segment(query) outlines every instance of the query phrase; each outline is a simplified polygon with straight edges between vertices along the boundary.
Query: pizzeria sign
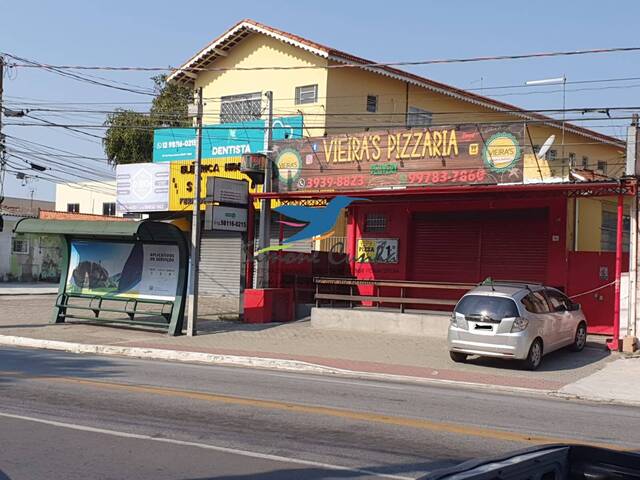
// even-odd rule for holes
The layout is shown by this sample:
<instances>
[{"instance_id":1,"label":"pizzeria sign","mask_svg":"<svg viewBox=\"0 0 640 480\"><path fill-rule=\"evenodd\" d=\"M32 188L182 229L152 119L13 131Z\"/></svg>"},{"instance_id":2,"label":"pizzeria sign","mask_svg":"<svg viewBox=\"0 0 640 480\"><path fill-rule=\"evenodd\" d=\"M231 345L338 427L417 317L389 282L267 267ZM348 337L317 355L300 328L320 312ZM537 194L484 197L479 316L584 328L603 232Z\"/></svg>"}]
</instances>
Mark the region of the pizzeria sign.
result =
<instances>
[{"instance_id":1,"label":"pizzeria sign","mask_svg":"<svg viewBox=\"0 0 640 480\"><path fill-rule=\"evenodd\" d=\"M524 124L503 124L499 125L474 125L422 128L357 133L277 142L274 149L279 192L298 191L341 191L434 185L518 183L523 181L523 154Z\"/></svg>"}]
</instances>

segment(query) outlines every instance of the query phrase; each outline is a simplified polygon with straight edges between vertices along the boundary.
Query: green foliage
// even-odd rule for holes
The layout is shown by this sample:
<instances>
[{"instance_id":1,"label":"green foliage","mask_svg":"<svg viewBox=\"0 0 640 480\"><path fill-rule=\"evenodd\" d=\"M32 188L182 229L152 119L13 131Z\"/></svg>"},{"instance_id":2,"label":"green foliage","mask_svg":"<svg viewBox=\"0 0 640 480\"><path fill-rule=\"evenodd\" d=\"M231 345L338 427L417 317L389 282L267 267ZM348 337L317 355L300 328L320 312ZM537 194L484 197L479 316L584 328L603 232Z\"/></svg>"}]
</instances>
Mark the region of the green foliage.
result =
<instances>
[{"instance_id":1,"label":"green foliage","mask_svg":"<svg viewBox=\"0 0 640 480\"><path fill-rule=\"evenodd\" d=\"M190 127L191 123L187 115L188 104L192 101L192 89L183 85L166 83L166 74L153 77L157 94L148 113L123 109L119 109L114 113L107 115L104 125L108 127L103 142L104 152L111 164L143 163L152 161L153 141L153 132L154 128L171 127Z\"/></svg>"}]
</instances>

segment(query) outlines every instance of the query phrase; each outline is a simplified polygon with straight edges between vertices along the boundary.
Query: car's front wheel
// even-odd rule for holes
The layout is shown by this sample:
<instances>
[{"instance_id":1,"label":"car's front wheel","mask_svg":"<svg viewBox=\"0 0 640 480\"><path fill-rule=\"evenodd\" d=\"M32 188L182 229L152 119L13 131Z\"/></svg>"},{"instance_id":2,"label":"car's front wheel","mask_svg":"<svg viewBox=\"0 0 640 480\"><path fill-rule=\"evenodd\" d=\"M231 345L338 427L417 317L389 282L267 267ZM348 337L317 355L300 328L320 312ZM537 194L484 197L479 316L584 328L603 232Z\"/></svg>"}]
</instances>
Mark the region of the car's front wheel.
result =
<instances>
[{"instance_id":1,"label":"car's front wheel","mask_svg":"<svg viewBox=\"0 0 640 480\"><path fill-rule=\"evenodd\" d=\"M466 354L458 352L450 351L450 357L454 362L458 363L462 363L466 361L468 356Z\"/></svg>"},{"instance_id":2,"label":"car's front wheel","mask_svg":"<svg viewBox=\"0 0 640 480\"><path fill-rule=\"evenodd\" d=\"M528 354L526 358L523 362L524 366L527 370L536 370L540 365L542 361L543 352L543 348L542 341L537 337L533 342L529 350Z\"/></svg>"},{"instance_id":3,"label":"car's front wheel","mask_svg":"<svg viewBox=\"0 0 640 480\"><path fill-rule=\"evenodd\" d=\"M585 323L581 322L578 326L575 333L574 342L570 346L570 350L577 352L581 351L585 348L587 337L587 328Z\"/></svg>"}]
</instances>

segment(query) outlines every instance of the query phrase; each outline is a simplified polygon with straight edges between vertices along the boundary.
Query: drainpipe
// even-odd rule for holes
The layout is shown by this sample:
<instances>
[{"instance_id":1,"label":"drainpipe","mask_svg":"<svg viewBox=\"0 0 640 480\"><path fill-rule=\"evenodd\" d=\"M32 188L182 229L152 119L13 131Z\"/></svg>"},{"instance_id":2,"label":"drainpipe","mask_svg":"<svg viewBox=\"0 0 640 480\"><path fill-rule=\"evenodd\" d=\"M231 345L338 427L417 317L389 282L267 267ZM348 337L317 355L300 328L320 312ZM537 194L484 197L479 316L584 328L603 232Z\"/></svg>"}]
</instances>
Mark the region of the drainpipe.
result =
<instances>
[{"instance_id":1,"label":"drainpipe","mask_svg":"<svg viewBox=\"0 0 640 480\"><path fill-rule=\"evenodd\" d=\"M622 192L618 193L617 214L616 243L615 272L614 308L613 337L608 344L609 349L615 351L620 351L620 345L620 285L622 269L622 248L623 226L623 216L624 198Z\"/></svg>"}]
</instances>

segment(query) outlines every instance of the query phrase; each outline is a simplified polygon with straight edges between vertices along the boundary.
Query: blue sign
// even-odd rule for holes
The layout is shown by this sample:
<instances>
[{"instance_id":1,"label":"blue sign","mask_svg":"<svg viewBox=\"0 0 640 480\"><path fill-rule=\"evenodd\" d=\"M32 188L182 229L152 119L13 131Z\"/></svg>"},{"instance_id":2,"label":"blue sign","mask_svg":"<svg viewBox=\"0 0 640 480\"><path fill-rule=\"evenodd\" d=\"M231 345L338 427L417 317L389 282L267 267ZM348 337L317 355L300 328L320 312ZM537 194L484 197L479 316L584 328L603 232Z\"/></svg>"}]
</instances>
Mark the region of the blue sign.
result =
<instances>
[{"instance_id":1,"label":"blue sign","mask_svg":"<svg viewBox=\"0 0 640 480\"><path fill-rule=\"evenodd\" d=\"M255 120L239 123L229 123L218 125L204 125L202 133L202 159L238 156L247 153L256 153L264 151L264 120ZM161 162L196 159L196 130L192 128L167 128L154 130L153 162ZM273 140L300 139L303 135L303 116L298 116L273 118Z\"/></svg>"}]
</instances>

